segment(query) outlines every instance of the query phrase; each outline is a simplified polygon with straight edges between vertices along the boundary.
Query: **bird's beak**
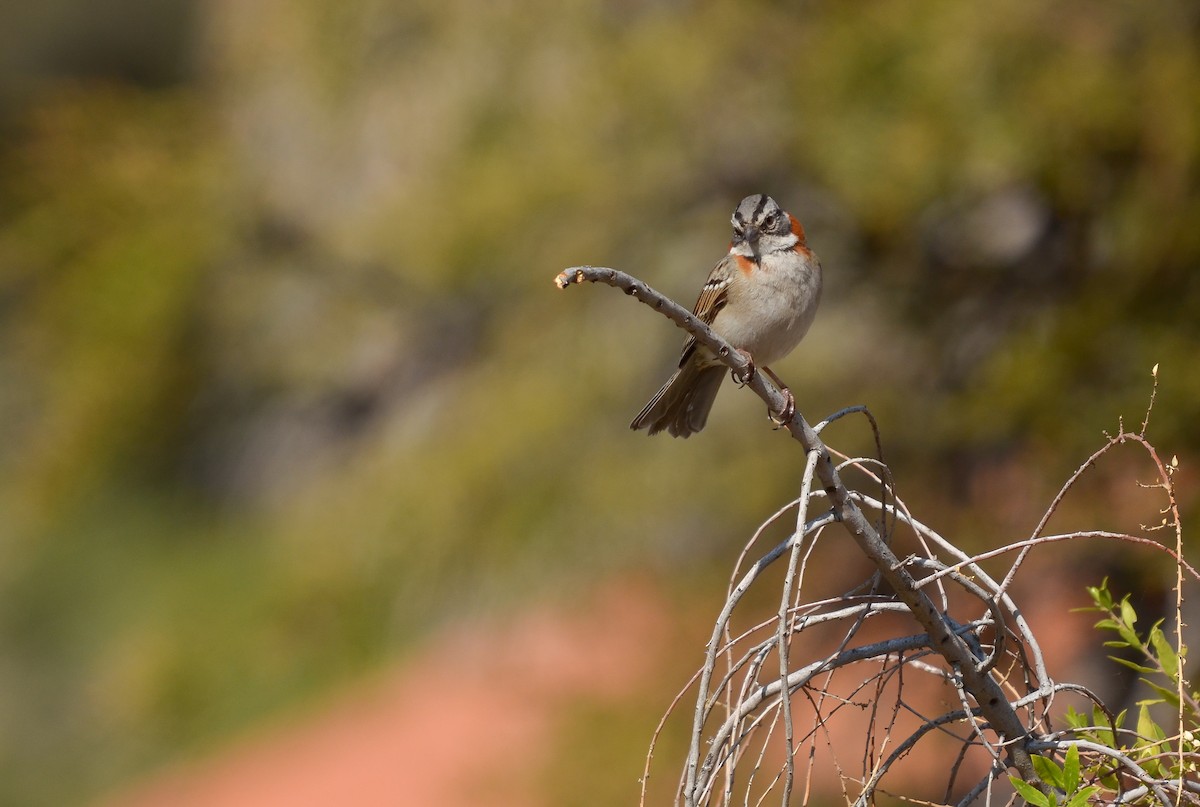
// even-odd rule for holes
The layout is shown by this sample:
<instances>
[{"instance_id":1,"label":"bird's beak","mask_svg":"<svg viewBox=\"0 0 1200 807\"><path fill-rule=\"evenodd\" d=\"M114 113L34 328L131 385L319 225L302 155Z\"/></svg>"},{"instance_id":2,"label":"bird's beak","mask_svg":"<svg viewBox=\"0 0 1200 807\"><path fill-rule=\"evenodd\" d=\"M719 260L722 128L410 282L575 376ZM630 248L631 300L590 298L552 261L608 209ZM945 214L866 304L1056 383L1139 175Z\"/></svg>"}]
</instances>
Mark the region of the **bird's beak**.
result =
<instances>
[{"instance_id":1,"label":"bird's beak","mask_svg":"<svg viewBox=\"0 0 1200 807\"><path fill-rule=\"evenodd\" d=\"M735 237L735 243L756 242L759 236L759 230L752 226L747 226L740 235Z\"/></svg>"}]
</instances>

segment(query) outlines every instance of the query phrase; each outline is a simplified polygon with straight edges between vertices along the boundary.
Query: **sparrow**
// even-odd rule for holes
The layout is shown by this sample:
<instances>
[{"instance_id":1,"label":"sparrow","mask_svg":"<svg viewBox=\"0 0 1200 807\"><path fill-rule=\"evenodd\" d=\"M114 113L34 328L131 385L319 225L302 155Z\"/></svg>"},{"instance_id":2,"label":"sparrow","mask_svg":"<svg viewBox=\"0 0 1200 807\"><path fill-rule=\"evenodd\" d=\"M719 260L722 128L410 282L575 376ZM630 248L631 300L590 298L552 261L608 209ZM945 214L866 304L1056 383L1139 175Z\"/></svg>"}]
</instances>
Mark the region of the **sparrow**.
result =
<instances>
[{"instance_id":1,"label":"sparrow","mask_svg":"<svg viewBox=\"0 0 1200 807\"><path fill-rule=\"evenodd\" d=\"M750 376L758 364L774 381L779 381L767 366L785 357L797 346L811 326L821 296L822 274L818 258L808 249L801 224L768 195L758 194L743 198L732 215L733 237L727 254L713 267L693 309L694 314L751 360ZM676 371L631 422L632 430L648 429L650 436L664 430L673 436L685 438L703 429L725 375L725 368L712 351L688 337ZM785 418L790 419L795 404L789 390L781 383L789 401Z\"/></svg>"}]
</instances>

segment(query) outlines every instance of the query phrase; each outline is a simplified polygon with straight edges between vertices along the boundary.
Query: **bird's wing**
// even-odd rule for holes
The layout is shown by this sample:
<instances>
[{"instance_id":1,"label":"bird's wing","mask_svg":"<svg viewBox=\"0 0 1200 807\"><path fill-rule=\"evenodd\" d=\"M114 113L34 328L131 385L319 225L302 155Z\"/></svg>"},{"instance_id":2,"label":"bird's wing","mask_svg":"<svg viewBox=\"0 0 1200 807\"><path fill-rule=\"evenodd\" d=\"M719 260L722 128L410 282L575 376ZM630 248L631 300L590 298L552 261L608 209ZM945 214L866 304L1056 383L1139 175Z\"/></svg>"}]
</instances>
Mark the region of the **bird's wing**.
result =
<instances>
[{"instance_id":1,"label":"bird's wing","mask_svg":"<svg viewBox=\"0 0 1200 807\"><path fill-rule=\"evenodd\" d=\"M726 256L714 267L701 291L692 313L706 324L711 325L719 312L728 303L728 291L732 274L735 270L730 256ZM684 346L679 364L681 367L688 359L696 347L695 337L689 336Z\"/></svg>"}]
</instances>

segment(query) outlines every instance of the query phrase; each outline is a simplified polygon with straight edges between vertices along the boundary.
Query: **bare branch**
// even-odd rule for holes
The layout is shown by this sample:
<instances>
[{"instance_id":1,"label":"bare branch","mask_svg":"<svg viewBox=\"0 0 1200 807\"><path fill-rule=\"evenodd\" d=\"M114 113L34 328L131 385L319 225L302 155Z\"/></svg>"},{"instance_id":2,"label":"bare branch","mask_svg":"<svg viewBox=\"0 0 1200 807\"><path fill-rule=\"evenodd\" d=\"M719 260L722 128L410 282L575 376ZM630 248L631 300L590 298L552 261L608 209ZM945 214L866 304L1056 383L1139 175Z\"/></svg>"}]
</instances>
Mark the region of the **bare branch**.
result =
<instances>
[{"instance_id":1,"label":"bare branch","mask_svg":"<svg viewBox=\"0 0 1200 807\"><path fill-rule=\"evenodd\" d=\"M847 803L873 804L885 775L927 735L945 735L957 745L940 769L946 772L944 803L951 799L963 773L977 776L982 761L988 771L958 803L1013 799L1002 774L1014 767L1022 779L1050 796L1050 786L1036 775L1031 754L1051 756L1073 746L1089 752L1088 789L1071 795L1074 804L1102 783L1112 794L1111 772L1121 771L1117 787L1140 786L1116 793L1117 804L1153 797L1165 805L1171 792L1182 802L1200 803L1182 773L1195 763L1192 733L1185 730L1184 706L1200 715L1181 674L1173 678L1175 701L1180 707L1177 733L1165 738L1156 724L1131 734L1094 693L1077 684L1051 680L1038 640L1008 589L1034 549L1062 541L1101 538L1154 549L1173 558L1175 570L1175 658L1183 657L1182 587L1185 573L1198 580L1200 576L1182 557L1181 523L1172 480L1179 462L1164 463L1145 436L1154 395L1138 435L1121 430L1074 472L1054 498L1029 537L971 556L914 517L897 492L874 417L866 407L846 407L813 427L797 412L783 425L807 455L800 493L761 525L741 551L706 648L704 663L672 703L653 734L655 742L686 691L697 687L689 751L678 781L677 800L690 807L738 802L764 804L769 796L790 805L796 789L807 804L818 752L829 752L828 769L836 772ZM1095 530L1047 536L1046 526L1079 479L1114 447L1130 442L1142 445L1154 464L1159 479L1141 486L1165 491L1161 522L1146 531L1174 529L1174 549L1145 537ZM619 288L672 320L740 376L750 375L748 386L774 413L785 408L785 396L768 374L749 374L750 361L689 312L637 279L614 269L584 266L566 270L555 279L559 288L596 281ZM823 529L839 522L874 568L874 573L839 596L816 600L801 595L811 568L829 544ZM774 614L734 626L733 617L768 567L788 555ZM827 447L822 438L829 426L861 413L875 439L876 457L850 457ZM1055 730L1050 725L1056 695L1076 692L1105 714L1108 726ZM862 776L846 775L833 740L843 714L867 723L860 749ZM874 617L898 611L916 620L925 633L863 642L861 630ZM931 676L941 710L952 686L960 708L930 718L931 708L907 695L916 688L906 672ZM796 508L796 525L791 535L744 568L765 531ZM1150 671L1169 676L1176 667L1160 633L1143 645ZM1010 563L1001 580L994 579L981 564L1008 554ZM912 552L901 560L892 545L897 526L912 543ZM844 479L880 486L878 499L848 488ZM775 772L764 771L770 749L783 751ZM975 617L951 617L963 604L981 607ZM795 667L793 658L801 646L817 658ZM815 632L823 651L796 637ZM827 514L812 517L822 496L830 506ZM642 801L654 746L652 742L643 780ZM807 767L795 765L807 746ZM848 792L850 782L862 785L857 794ZM801 720L803 700L811 712ZM1112 737L1110 747L1095 741Z\"/></svg>"},{"instance_id":2,"label":"bare branch","mask_svg":"<svg viewBox=\"0 0 1200 807\"><path fill-rule=\"evenodd\" d=\"M797 411L784 425L806 452L817 454L816 473L830 499L835 516L930 637L935 648L962 677L964 688L972 695L992 729L999 734L1009 762L1026 782L1041 785L1023 741L1029 736L1027 730L1011 707L999 684L980 668L969 646L944 619L942 614L918 586L859 508L842 482L828 450L814 430ZM610 268L581 266L565 270L556 277L556 286L564 289L573 283L601 282L620 288L669 318L717 355L731 370L744 372L749 368L745 357L684 308L630 275ZM786 403L783 393L762 373L754 373L747 386L766 402L771 411L783 411ZM685 800L695 805L696 759L689 759Z\"/></svg>"}]
</instances>

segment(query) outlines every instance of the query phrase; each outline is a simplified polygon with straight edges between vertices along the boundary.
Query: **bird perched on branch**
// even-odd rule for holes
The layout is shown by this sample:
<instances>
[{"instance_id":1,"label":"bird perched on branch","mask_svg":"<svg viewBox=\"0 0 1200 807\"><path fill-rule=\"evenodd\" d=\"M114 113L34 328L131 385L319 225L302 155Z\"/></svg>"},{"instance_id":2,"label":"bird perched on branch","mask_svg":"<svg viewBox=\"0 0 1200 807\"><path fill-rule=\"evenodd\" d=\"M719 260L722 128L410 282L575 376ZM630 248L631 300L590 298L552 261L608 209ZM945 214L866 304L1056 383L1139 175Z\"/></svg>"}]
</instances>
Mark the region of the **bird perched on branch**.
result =
<instances>
[{"instance_id":1,"label":"bird perched on branch","mask_svg":"<svg viewBox=\"0 0 1200 807\"><path fill-rule=\"evenodd\" d=\"M692 313L752 360L750 376L758 364L779 384L768 365L788 355L801 341L813 321L822 290L821 266L816 256L807 248L802 225L767 194L756 194L742 200L732 215L733 238L727 255L712 269ZM632 430L647 429L651 435L666 429L671 435L685 438L703 428L725 375L725 366L707 349L690 336L682 351L679 367L631 423ZM789 390L780 382L789 400L784 419L790 419L795 405Z\"/></svg>"}]
</instances>

